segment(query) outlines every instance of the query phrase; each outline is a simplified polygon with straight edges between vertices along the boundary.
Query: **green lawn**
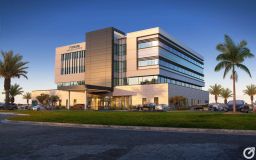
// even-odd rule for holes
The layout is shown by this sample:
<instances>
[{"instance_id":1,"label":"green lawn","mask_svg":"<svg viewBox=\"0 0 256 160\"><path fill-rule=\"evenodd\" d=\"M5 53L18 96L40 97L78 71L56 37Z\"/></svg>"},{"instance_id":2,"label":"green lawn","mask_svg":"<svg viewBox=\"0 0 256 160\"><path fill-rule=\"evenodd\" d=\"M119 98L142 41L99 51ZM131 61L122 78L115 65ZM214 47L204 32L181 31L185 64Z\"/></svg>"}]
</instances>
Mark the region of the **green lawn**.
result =
<instances>
[{"instance_id":1,"label":"green lawn","mask_svg":"<svg viewBox=\"0 0 256 160\"><path fill-rule=\"evenodd\" d=\"M199 112L160 112L111 112L77 111L39 111L41 112L33 111L17 111L20 113L27 113L31 116L17 116L9 118L10 120L27 121L53 122L69 123L90 124L118 125L141 126L150 126L173 127L198 128L207 128L230 129L237 129L256 130L256 114L251 113L249 114L229 114L221 113Z\"/></svg>"}]
</instances>

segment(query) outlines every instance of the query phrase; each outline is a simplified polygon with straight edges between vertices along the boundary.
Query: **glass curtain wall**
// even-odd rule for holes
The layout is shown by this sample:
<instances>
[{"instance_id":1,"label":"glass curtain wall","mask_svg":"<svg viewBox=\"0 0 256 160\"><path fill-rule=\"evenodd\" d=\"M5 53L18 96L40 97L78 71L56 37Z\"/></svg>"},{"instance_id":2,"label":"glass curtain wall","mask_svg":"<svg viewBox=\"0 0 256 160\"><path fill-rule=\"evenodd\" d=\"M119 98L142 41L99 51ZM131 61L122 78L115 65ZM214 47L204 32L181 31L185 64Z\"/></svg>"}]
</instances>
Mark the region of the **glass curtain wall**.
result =
<instances>
[{"instance_id":1,"label":"glass curtain wall","mask_svg":"<svg viewBox=\"0 0 256 160\"><path fill-rule=\"evenodd\" d=\"M152 38L148 39L140 40L138 42L138 56L139 54L138 62L138 66L141 67L154 65L158 65L163 68L169 69L184 75L203 81L204 77L203 70L203 61L193 57L192 55L189 56L181 51L180 51L173 46L169 43L165 41L160 38Z\"/></svg>"},{"instance_id":2,"label":"glass curtain wall","mask_svg":"<svg viewBox=\"0 0 256 160\"><path fill-rule=\"evenodd\" d=\"M126 40L125 35L122 34L115 31L114 32L114 72L113 70L114 76L114 86L125 85L127 84L126 73Z\"/></svg>"},{"instance_id":3,"label":"glass curtain wall","mask_svg":"<svg viewBox=\"0 0 256 160\"><path fill-rule=\"evenodd\" d=\"M70 52L70 53L61 54L61 75L69 74L73 74L85 72L85 50L81 50L83 51Z\"/></svg>"}]
</instances>

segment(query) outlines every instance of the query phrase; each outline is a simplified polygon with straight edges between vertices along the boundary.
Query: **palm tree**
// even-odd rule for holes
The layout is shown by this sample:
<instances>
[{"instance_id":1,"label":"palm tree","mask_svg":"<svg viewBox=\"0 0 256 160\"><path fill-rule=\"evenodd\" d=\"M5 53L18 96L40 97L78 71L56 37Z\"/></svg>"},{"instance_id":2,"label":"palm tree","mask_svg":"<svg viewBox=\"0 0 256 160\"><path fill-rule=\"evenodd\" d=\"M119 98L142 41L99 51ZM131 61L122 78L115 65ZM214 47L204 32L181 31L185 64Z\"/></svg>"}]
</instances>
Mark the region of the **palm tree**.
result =
<instances>
[{"instance_id":1,"label":"palm tree","mask_svg":"<svg viewBox=\"0 0 256 160\"><path fill-rule=\"evenodd\" d=\"M9 91L11 103L14 103L15 99L15 96L20 95L23 93L22 87L21 87L17 84L15 83L13 86L12 84Z\"/></svg>"},{"instance_id":2,"label":"palm tree","mask_svg":"<svg viewBox=\"0 0 256 160\"><path fill-rule=\"evenodd\" d=\"M212 86L210 86L210 87L208 91L209 91L209 93L215 96L215 103L217 103L218 98L221 93L222 89L222 86L217 84L216 84Z\"/></svg>"},{"instance_id":3,"label":"palm tree","mask_svg":"<svg viewBox=\"0 0 256 160\"><path fill-rule=\"evenodd\" d=\"M31 93L30 92L26 92L23 96L24 97L22 98L27 100L27 104L29 105L29 101L31 98Z\"/></svg>"},{"instance_id":4,"label":"palm tree","mask_svg":"<svg viewBox=\"0 0 256 160\"><path fill-rule=\"evenodd\" d=\"M59 98L59 96L55 95L51 95L49 98L50 103L51 101L51 106L54 107L55 107L57 102L58 102Z\"/></svg>"},{"instance_id":5,"label":"palm tree","mask_svg":"<svg viewBox=\"0 0 256 160\"><path fill-rule=\"evenodd\" d=\"M36 98L40 104L44 105L48 105L49 103L49 97L51 97L47 94L40 94L40 95L36 97Z\"/></svg>"},{"instance_id":6,"label":"palm tree","mask_svg":"<svg viewBox=\"0 0 256 160\"><path fill-rule=\"evenodd\" d=\"M227 99L230 97L232 97L232 92L229 88L223 89L225 88L222 89L220 94L223 99L224 99L224 103L227 104Z\"/></svg>"},{"instance_id":7,"label":"palm tree","mask_svg":"<svg viewBox=\"0 0 256 160\"><path fill-rule=\"evenodd\" d=\"M252 84L251 85L247 85L245 90L243 91L244 93L245 94L249 96L250 96L252 108L253 106L254 95L256 95L256 86Z\"/></svg>"},{"instance_id":8,"label":"palm tree","mask_svg":"<svg viewBox=\"0 0 256 160\"><path fill-rule=\"evenodd\" d=\"M247 46L247 42L245 41L244 40L237 44L235 44L233 40L227 35L225 35L225 42L217 45L216 49L221 52L217 57L216 60L220 62L215 66L215 71L219 71L223 69L224 69L223 79L224 78L225 78L227 74L231 71L231 78L233 81L233 112L237 111L236 110L236 89L235 84L238 78L238 75L236 69L240 69L244 71L251 77L251 74L249 70L243 63L246 58L250 58L254 57L254 56L246 46Z\"/></svg>"},{"instance_id":9,"label":"palm tree","mask_svg":"<svg viewBox=\"0 0 256 160\"><path fill-rule=\"evenodd\" d=\"M9 51L5 52L1 51L2 60L1 58L0 61L0 77L3 77L4 79L5 100L6 105L8 105L10 101L9 92L10 92L11 82L11 78L18 78L23 77L27 78L26 73L27 75L27 71L26 71L28 67L27 66L28 62L24 62L22 56L18 54L14 54L13 51Z\"/></svg>"}]
</instances>

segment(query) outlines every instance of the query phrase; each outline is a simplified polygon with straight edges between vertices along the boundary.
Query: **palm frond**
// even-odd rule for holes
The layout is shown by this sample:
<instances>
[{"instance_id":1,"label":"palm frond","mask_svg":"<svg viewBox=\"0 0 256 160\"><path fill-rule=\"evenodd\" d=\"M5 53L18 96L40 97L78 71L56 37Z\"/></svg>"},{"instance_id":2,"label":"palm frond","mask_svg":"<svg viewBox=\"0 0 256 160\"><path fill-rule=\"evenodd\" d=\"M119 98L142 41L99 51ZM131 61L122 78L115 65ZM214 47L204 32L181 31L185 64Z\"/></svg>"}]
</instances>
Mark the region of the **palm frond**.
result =
<instances>
[{"instance_id":1,"label":"palm frond","mask_svg":"<svg viewBox=\"0 0 256 160\"><path fill-rule=\"evenodd\" d=\"M251 77L252 77L250 71L249 70L245 65L241 64L236 64L237 67L244 71Z\"/></svg>"}]
</instances>

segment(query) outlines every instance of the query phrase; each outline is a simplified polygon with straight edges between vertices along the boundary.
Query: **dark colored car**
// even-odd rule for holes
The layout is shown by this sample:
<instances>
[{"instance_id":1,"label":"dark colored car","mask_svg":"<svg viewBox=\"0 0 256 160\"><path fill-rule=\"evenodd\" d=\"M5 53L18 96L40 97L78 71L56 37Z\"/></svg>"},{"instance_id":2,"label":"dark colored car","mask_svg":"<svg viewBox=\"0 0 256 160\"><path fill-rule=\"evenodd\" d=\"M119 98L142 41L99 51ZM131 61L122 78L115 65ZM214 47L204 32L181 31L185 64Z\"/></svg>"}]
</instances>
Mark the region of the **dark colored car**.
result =
<instances>
[{"instance_id":1,"label":"dark colored car","mask_svg":"<svg viewBox=\"0 0 256 160\"><path fill-rule=\"evenodd\" d=\"M10 104L7 106L3 103L0 104L0 109L9 110L14 110L18 109L18 108L17 104L13 103L14 104Z\"/></svg>"},{"instance_id":2,"label":"dark colored car","mask_svg":"<svg viewBox=\"0 0 256 160\"><path fill-rule=\"evenodd\" d=\"M156 104L152 103L147 103L149 104L144 104L143 106L143 110L146 109L151 110L155 110L155 108Z\"/></svg>"},{"instance_id":3,"label":"dark colored car","mask_svg":"<svg viewBox=\"0 0 256 160\"><path fill-rule=\"evenodd\" d=\"M69 109L76 110L83 110L84 108L84 104L76 104L70 107L72 108Z\"/></svg>"},{"instance_id":4,"label":"dark colored car","mask_svg":"<svg viewBox=\"0 0 256 160\"><path fill-rule=\"evenodd\" d=\"M0 109L4 109L5 104L4 103L0 103Z\"/></svg>"},{"instance_id":5,"label":"dark colored car","mask_svg":"<svg viewBox=\"0 0 256 160\"><path fill-rule=\"evenodd\" d=\"M236 100L236 111L244 112L248 113L250 109L248 104L246 103L244 102L246 101L240 100ZM231 111L233 110L233 101L229 101L227 104L228 106L228 110Z\"/></svg>"},{"instance_id":6,"label":"dark colored car","mask_svg":"<svg viewBox=\"0 0 256 160\"><path fill-rule=\"evenodd\" d=\"M139 110L143 110L141 111L146 110L153 110L151 111L155 110L155 108L156 104L152 103L146 103L148 104L138 105L137 108Z\"/></svg>"}]
</instances>

